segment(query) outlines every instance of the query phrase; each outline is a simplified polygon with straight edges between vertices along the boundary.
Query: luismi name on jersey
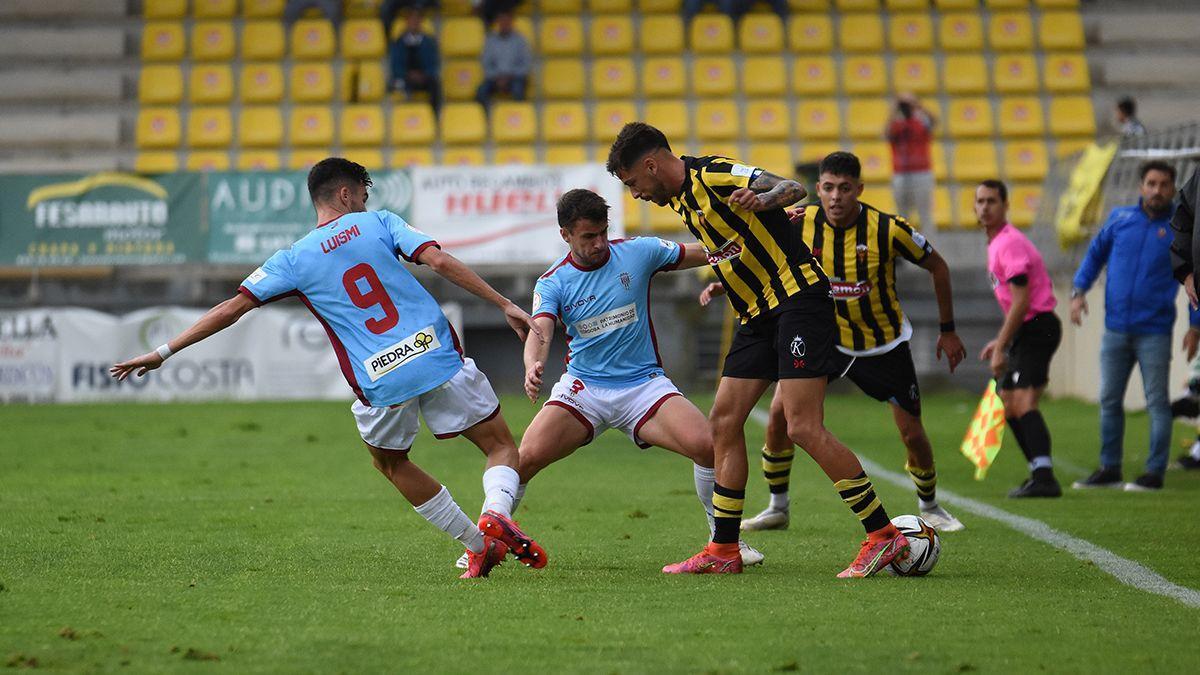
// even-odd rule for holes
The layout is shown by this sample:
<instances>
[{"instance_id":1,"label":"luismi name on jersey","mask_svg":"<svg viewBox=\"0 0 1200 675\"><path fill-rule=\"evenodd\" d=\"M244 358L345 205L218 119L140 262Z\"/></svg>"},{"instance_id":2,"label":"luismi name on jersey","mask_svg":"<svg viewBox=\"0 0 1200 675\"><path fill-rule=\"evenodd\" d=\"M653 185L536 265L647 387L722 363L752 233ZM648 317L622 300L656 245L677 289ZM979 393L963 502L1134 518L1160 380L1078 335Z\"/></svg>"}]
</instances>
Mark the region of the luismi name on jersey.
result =
<instances>
[{"instance_id":1,"label":"luismi name on jersey","mask_svg":"<svg viewBox=\"0 0 1200 675\"><path fill-rule=\"evenodd\" d=\"M362 362L372 382L376 381L396 368L411 362L432 351L437 349L441 346L433 326L427 327L374 354Z\"/></svg>"},{"instance_id":2,"label":"luismi name on jersey","mask_svg":"<svg viewBox=\"0 0 1200 675\"><path fill-rule=\"evenodd\" d=\"M600 315L584 319L575 323L575 328L580 338L590 338L634 324L638 321L637 308L636 303L631 303Z\"/></svg>"}]
</instances>

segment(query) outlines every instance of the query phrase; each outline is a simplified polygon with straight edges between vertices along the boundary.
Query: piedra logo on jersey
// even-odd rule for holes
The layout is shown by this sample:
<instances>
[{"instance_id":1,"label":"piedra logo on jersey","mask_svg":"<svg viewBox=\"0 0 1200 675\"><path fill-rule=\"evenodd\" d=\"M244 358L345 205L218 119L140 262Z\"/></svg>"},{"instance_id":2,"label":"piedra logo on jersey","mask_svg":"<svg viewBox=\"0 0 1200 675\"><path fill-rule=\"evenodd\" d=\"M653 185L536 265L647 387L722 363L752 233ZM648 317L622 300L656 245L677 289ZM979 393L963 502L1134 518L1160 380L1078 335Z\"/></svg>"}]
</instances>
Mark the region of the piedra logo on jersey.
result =
<instances>
[{"instance_id":1,"label":"piedra logo on jersey","mask_svg":"<svg viewBox=\"0 0 1200 675\"><path fill-rule=\"evenodd\" d=\"M435 350L441 346L433 326L427 327L372 355L362 362L365 369L372 382L376 381L393 370L417 359L429 352Z\"/></svg>"},{"instance_id":2,"label":"piedra logo on jersey","mask_svg":"<svg viewBox=\"0 0 1200 675\"><path fill-rule=\"evenodd\" d=\"M830 279L831 293L834 299L843 301L855 299L868 295L874 286L868 281L860 281L854 282L837 279Z\"/></svg>"}]
</instances>

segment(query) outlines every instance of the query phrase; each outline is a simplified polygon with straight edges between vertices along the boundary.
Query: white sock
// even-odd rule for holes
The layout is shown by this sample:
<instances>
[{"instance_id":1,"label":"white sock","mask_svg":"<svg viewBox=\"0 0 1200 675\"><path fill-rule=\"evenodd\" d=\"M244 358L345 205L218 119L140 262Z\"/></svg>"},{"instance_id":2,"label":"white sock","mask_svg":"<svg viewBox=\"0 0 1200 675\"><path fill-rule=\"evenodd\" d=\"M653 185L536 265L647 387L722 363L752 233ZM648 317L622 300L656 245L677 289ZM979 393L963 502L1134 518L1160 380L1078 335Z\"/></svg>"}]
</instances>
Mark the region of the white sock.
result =
<instances>
[{"instance_id":1,"label":"white sock","mask_svg":"<svg viewBox=\"0 0 1200 675\"><path fill-rule=\"evenodd\" d=\"M511 513L515 514L521 501L524 497L527 486L527 484L519 484L512 505Z\"/></svg>"},{"instance_id":2,"label":"white sock","mask_svg":"<svg viewBox=\"0 0 1200 675\"><path fill-rule=\"evenodd\" d=\"M1032 471L1041 468L1052 468L1053 464L1050 455L1042 455L1033 458L1032 460L1028 462L1029 469Z\"/></svg>"},{"instance_id":3,"label":"white sock","mask_svg":"<svg viewBox=\"0 0 1200 675\"><path fill-rule=\"evenodd\" d=\"M694 463L693 471L696 494L705 511L710 531L710 538L715 532L715 521L713 513L713 493L715 482L715 468L706 468Z\"/></svg>"},{"instance_id":4,"label":"white sock","mask_svg":"<svg viewBox=\"0 0 1200 675\"><path fill-rule=\"evenodd\" d=\"M419 514L436 527L462 543L472 552L479 553L483 552L483 535L476 523L471 521L457 504L446 487L442 486L441 490L432 498L423 504L414 507Z\"/></svg>"},{"instance_id":5,"label":"white sock","mask_svg":"<svg viewBox=\"0 0 1200 675\"><path fill-rule=\"evenodd\" d=\"M1200 437L1198 437L1191 447L1190 452L1190 456L1195 459L1200 460Z\"/></svg>"},{"instance_id":6,"label":"white sock","mask_svg":"<svg viewBox=\"0 0 1200 675\"><path fill-rule=\"evenodd\" d=\"M932 501L926 501L918 497L919 507L920 511L927 511L932 510L937 508L938 506L936 499Z\"/></svg>"},{"instance_id":7,"label":"white sock","mask_svg":"<svg viewBox=\"0 0 1200 675\"><path fill-rule=\"evenodd\" d=\"M770 497L769 508L773 510L782 511L789 511L790 498L788 492L777 493L771 492Z\"/></svg>"},{"instance_id":8,"label":"white sock","mask_svg":"<svg viewBox=\"0 0 1200 675\"><path fill-rule=\"evenodd\" d=\"M507 517L511 517L514 501L518 491L519 477L518 472L509 466L499 465L488 469L483 473L482 481L485 494L483 511L493 511Z\"/></svg>"}]
</instances>

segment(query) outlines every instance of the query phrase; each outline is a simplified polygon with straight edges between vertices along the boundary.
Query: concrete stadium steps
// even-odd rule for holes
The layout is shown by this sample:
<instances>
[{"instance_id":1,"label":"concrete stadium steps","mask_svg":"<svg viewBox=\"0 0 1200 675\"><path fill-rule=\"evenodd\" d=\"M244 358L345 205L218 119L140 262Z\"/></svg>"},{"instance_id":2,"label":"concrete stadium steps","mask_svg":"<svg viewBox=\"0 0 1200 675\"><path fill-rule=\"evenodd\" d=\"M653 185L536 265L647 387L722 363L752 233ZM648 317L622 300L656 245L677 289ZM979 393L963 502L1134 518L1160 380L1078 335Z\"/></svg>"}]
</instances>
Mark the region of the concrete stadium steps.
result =
<instances>
[{"instance_id":1,"label":"concrete stadium steps","mask_svg":"<svg viewBox=\"0 0 1200 675\"><path fill-rule=\"evenodd\" d=\"M111 18L122 18L126 16L129 8L129 0L32 0L4 0L0 5L0 20L23 19L69 19L106 17Z\"/></svg>"},{"instance_id":2,"label":"concrete stadium steps","mask_svg":"<svg viewBox=\"0 0 1200 675\"><path fill-rule=\"evenodd\" d=\"M99 102L120 103L126 98L125 85L127 76L124 68L114 67L64 66L65 67L16 68L0 70L0 104L54 104L84 102Z\"/></svg>"},{"instance_id":3,"label":"concrete stadium steps","mask_svg":"<svg viewBox=\"0 0 1200 675\"><path fill-rule=\"evenodd\" d=\"M0 60L7 63L24 62L85 62L101 60L118 60L126 58L126 29L122 26L95 26L33 27L8 24L0 29Z\"/></svg>"},{"instance_id":4,"label":"concrete stadium steps","mask_svg":"<svg viewBox=\"0 0 1200 675\"><path fill-rule=\"evenodd\" d=\"M4 114L4 122L0 127L0 147L11 148L27 147L44 148L64 147L75 148L88 147L117 148L121 140L121 114L117 112L88 112L51 114L41 113L26 113Z\"/></svg>"}]
</instances>

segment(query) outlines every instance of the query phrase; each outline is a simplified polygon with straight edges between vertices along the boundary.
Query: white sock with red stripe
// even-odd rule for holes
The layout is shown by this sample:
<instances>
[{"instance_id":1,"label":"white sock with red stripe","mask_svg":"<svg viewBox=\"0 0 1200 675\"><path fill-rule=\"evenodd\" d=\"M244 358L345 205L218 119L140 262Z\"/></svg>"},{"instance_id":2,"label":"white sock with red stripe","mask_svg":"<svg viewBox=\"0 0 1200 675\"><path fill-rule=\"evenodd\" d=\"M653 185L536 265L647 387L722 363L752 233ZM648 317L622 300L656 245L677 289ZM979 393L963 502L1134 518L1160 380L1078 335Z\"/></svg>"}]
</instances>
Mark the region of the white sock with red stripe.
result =
<instances>
[{"instance_id":1,"label":"white sock with red stripe","mask_svg":"<svg viewBox=\"0 0 1200 675\"><path fill-rule=\"evenodd\" d=\"M466 548L475 553L483 552L483 535L477 524L468 517L457 504L446 487L442 486L441 490L430 500L414 508L419 514L436 527L462 543Z\"/></svg>"},{"instance_id":2,"label":"white sock with red stripe","mask_svg":"<svg viewBox=\"0 0 1200 675\"><path fill-rule=\"evenodd\" d=\"M483 511L493 511L507 517L511 516L519 489L519 474L510 466L500 465L489 468L485 471L482 479L485 496Z\"/></svg>"},{"instance_id":3,"label":"white sock with red stripe","mask_svg":"<svg viewBox=\"0 0 1200 675\"><path fill-rule=\"evenodd\" d=\"M715 482L715 468L709 467L703 467L694 463L693 471L696 494L706 513L710 531L710 538L715 531L715 524L712 499Z\"/></svg>"}]
</instances>

